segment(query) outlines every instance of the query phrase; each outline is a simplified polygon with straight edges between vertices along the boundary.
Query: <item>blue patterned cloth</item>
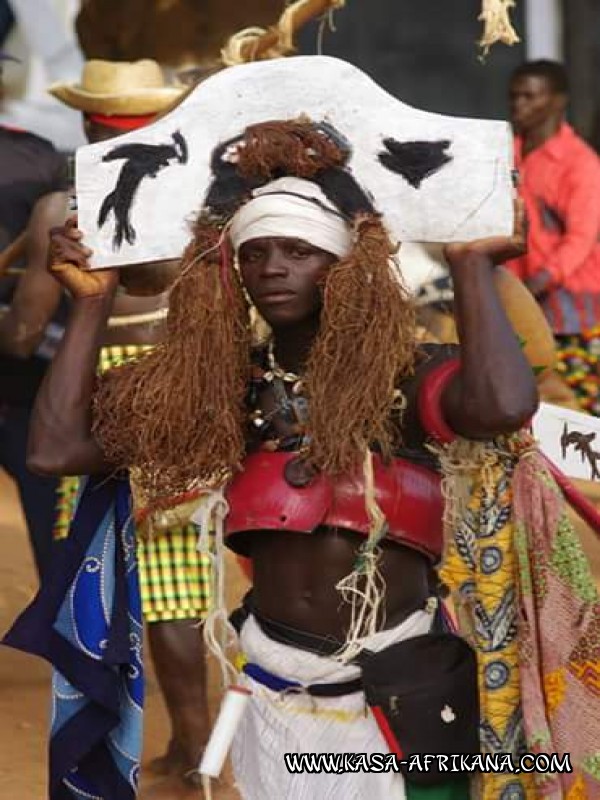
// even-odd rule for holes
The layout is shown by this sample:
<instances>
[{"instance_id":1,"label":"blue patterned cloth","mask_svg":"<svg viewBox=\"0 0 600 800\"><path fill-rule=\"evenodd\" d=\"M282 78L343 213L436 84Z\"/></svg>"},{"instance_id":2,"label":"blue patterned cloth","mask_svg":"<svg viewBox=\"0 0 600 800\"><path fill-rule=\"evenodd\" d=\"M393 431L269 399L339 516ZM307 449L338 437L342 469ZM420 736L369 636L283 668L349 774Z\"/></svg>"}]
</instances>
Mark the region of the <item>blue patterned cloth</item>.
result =
<instances>
[{"instance_id":1,"label":"blue patterned cloth","mask_svg":"<svg viewBox=\"0 0 600 800\"><path fill-rule=\"evenodd\" d=\"M136 795L142 740L143 684L141 611L129 488L127 480L104 476L90 478L83 482L76 511L68 537L57 550L55 559L36 598L20 617L3 640L4 644L45 658L54 668L52 692L53 706L50 748L49 800L133 800Z\"/></svg>"}]
</instances>

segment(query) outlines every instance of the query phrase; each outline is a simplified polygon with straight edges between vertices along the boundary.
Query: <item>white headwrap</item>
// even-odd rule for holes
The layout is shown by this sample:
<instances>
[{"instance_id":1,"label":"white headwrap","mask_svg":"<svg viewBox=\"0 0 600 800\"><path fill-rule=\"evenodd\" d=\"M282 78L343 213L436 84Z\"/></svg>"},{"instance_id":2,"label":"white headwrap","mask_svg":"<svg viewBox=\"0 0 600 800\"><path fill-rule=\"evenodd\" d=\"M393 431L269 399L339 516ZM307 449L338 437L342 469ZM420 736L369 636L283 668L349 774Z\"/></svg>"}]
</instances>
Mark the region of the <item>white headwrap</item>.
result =
<instances>
[{"instance_id":1,"label":"white headwrap","mask_svg":"<svg viewBox=\"0 0 600 800\"><path fill-rule=\"evenodd\" d=\"M236 253L244 242L261 237L285 237L301 239L340 258L346 255L352 247L353 237L351 228L340 213L327 198L319 186L311 181L292 177L286 177L274 181L254 191L253 196L234 216L229 232Z\"/></svg>"}]
</instances>

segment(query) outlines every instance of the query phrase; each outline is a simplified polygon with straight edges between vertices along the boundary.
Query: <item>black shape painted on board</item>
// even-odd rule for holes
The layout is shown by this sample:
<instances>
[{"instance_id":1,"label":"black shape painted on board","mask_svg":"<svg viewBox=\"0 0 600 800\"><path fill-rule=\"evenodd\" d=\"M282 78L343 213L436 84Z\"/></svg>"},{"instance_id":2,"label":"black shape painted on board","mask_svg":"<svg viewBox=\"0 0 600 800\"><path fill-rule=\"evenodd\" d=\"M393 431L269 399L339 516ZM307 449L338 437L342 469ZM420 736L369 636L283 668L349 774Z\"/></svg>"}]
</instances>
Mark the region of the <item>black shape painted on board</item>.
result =
<instances>
[{"instance_id":1,"label":"black shape painted on board","mask_svg":"<svg viewBox=\"0 0 600 800\"><path fill-rule=\"evenodd\" d=\"M596 480L600 479L600 472L598 469L598 463L600 460L600 453L592 448L592 443L597 437L596 433L585 434L577 431L570 431L565 421L562 435L560 441L563 459L566 458L569 447L573 447L575 451L580 453L582 462L587 462L590 469L590 480Z\"/></svg>"},{"instance_id":2,"label":"black shape painted on board","mask_svg":"<svg viewBox=\"0 0 600 800\"><path fill-rule=\"evenodd\" d=\"M452 160L452 156L446 152L452 142L448 140L430 141L416 141L400 142L392 138L385 138L382 143L386 149L378 154L378 159L382 165L391 171L402 176L413 188L419 189L423 180L436 173Z\"/></svg>"},{"instance_id":3,"label":"black shape painted on board","mask_svg":"<svg viewBox=\"0 0 600 800\"><path fill-rule=\"evenodd\" d=\"M173 163L185 164L188 160L188 148L186 140L180 132L176 131L171 135L172 143L159 145L136 143L119 145L105 154L102 161L107 162L118 160L125 160L118 177L114 190L105 197L98 216L98 226L103 228L112 210L115 220L115 230L113 238L113 248L118 251L124 240L133 245L136 239L136 233L130 218L132 207L138 190L144 178L156 178L159 172Z\"/></svg>"}]
</instances>

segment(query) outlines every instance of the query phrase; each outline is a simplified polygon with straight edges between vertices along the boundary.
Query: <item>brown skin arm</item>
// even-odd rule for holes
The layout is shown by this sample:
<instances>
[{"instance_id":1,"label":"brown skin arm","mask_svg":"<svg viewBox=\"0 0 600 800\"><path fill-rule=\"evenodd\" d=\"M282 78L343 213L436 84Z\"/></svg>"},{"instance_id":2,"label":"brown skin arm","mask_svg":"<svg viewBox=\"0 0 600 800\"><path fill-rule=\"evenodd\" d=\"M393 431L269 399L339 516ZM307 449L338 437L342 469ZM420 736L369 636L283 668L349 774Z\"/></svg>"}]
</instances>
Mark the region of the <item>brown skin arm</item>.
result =
<instances>
[{"instance_id":1,"label":"brown skin arm","mask_svg":"<svg viewBox=\"0 0 600 800\"><path fill-rule=\"evenodd\" d=\"M461 353L461 371L448 387L442 399L442 409L447 422L456 433L470 439L488 439L518 430L531 419L537 408L538 398L535 377L503 308L494 284L494 270L496 265L522 254L525 249L525 220L522 204L517 204L515 230L512 237L489 238L464 244L450 244L444 250L450 268L454 284L455 313Z\"/></svg>"},{"instance_id":2,"label":"brown skin arm","mask_svg":"<svg viewBox=\"0 0 600 800\"><path fill-rule=\"evenodd\" d=\"M2 353L25 359L32 356L41 342L46 327L55 313L61 297L61 287L46 270L48 250L48 236L50 229L63 223L67 209L67 195L61 192L54 192L39 199L35 205L27 229L27 262L25 270L19 281L9 311L0 318L0 349Z\"/></svg>"},{"instance_id":3,"label":"brown skin arm","mask_svg":"<svg viewBox=\"0 0 600 800\"><path fill-rule=\"evenodd\" d=\"M67 225L52 232L50 251L50 271L73 297L73 307L65 335L37 396L30 431L27 463L30 470L47 475L77 475L111 471L115 468L106 462L91 432L92 414L92 399L96 378L96 368L106 322L111 309L118 280L117 270L87 271L90 251L79 242L81 235L72 219Z\"/></svg>"}]
</instances>

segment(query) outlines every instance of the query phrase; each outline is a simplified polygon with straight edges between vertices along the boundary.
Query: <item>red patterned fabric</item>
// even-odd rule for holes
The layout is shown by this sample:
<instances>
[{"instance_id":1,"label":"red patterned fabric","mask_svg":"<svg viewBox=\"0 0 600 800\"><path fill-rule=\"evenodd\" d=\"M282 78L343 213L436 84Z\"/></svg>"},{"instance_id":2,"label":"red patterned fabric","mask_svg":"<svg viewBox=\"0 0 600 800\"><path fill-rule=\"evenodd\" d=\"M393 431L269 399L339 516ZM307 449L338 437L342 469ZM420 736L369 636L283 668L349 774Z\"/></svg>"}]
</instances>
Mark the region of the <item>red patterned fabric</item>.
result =
<instances>
[{"instance_id":1,"label":"red patterned fabric","mask_svg":"<svg viewBox=\"0 0 600 800\"><path fill-rule=\"evenodd\" d=\"M547 463L539 454L531 453L521 459L515 471L513 482L514 499L513 512L519 579L519 652L522 704L527 750L531 752L570 754L573 772L569 774L536 774L537 796L555 800L594 800L600 796L600 601L587 560L568 516L563 491L552 479ZM585 505L577 504L578 510L586 511ZM569 500L578 502L576 495L570 495Z\"/></svg>"}]
</instances>

